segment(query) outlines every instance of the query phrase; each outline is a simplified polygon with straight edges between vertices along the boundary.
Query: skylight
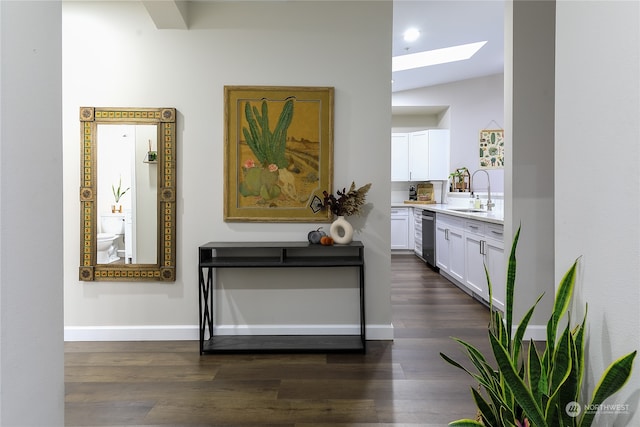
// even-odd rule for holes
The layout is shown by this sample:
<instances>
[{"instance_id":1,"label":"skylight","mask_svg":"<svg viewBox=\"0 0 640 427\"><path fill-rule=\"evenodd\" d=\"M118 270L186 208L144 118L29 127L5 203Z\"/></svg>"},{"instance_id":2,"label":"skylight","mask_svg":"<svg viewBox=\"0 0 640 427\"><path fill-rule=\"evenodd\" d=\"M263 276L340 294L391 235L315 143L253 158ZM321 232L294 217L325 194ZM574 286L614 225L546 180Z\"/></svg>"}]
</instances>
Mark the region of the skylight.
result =
<instances>
[{"instance_id":1,"label":"skylight","mask_svg":"<svg viewBox=\"0 0 640 427\"><path fill-rule=\"evenodd\" d=\"M481 48L488 42L486 41L472 43L433 50L392 57L392 72L400 71L459 61L469 59Z\"/></svg>"}]
</instances>

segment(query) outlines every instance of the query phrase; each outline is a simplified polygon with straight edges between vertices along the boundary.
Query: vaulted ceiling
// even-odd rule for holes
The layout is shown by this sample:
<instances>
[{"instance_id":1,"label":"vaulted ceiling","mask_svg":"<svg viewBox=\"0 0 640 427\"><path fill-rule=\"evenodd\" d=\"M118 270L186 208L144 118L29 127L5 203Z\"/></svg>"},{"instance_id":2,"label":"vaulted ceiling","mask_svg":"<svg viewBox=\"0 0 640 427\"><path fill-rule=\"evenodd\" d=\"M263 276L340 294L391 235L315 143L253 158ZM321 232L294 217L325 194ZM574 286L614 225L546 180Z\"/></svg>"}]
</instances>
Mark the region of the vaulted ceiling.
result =
<instances>
[{"instance_id":1,"label":"vaulted ceiling","mask_svg":"<svg viewBox=\"0 0 640 427\"><path fill-rule=\"evenodd\" d=\"M455 62L393 73L392 91L394 92L441 84L499 73L503 73L504 39L504 0L393 0L393 25L392 56L397 56L481 41L488 41L471 59ZM190 1L164 0L141 0L158 29L189 29L188 15ZM420 36L415 42L404 42L403 37L404 30L411 27L418 29Z\"/></svg>"}]
</instances>

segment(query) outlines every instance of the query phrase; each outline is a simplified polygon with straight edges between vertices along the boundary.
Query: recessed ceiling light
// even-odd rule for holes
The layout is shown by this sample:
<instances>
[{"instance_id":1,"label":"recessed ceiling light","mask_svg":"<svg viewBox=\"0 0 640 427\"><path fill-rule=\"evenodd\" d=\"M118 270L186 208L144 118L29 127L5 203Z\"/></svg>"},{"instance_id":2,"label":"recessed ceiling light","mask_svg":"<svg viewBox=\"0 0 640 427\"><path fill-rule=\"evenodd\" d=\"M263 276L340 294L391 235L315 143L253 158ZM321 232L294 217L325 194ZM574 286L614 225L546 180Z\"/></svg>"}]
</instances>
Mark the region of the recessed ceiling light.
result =
<instances>
[{"instance_id":1,"label":"recessed ceiling light","mask_svg":"<svg viewBox=\"0 0 640 427\"><path fill-rule=\"evenodd\" d=\"M392 57L392 72L400 71L417 68L446 63L469 59L482 47L488 42L486 41L478 42L439 49Z\"/></svg>"},{"instance_id":2,"label":"recessed ceiling light","mask_svg":"<svg viewBox=\"0 0 640 427\"><path fill-rule=\"evenodd\" d=\"M409 28L404 32L403 37L406 42L412 42L418 39L420 35L420 31L415 28Z\"/></svg>"}]
</instances>

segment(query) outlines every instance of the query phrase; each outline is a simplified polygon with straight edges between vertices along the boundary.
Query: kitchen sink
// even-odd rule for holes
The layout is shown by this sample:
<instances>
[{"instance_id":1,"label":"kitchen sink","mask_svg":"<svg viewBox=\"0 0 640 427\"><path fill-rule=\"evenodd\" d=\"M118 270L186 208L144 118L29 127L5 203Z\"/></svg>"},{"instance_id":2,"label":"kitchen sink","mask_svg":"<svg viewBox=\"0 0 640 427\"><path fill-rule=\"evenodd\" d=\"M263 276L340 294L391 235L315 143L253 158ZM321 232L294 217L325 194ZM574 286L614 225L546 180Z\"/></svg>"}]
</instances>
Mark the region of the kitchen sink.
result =
<instances>
[{"instance_id":1,"label":"kitchen sink","mask_svg":"<svg viewBox=\"0 0 640 427\"><path fill-rule=\"evenodd\" d=\"M486 212L485 210L469 208L452 208L448 210L459 212L478 213L482 213Z\"/></svg>"}]
</instances>

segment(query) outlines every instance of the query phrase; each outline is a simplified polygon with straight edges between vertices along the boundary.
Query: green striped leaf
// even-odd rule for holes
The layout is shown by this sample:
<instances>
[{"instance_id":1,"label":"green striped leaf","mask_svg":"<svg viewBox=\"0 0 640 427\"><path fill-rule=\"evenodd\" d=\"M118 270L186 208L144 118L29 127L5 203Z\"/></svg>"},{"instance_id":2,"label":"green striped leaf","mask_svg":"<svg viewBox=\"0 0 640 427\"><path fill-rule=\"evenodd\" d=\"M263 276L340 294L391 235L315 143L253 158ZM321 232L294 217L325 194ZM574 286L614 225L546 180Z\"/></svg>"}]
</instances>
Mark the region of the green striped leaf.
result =
<instances>
[{"instance_id":1,"label":"green striped leaf","mask_svg":"<svg viewBox=\"0 0 640 427\"><path fill-rule=\"evenodd\" d=\"M473 427L477 426L484 427L482 423L480 423L477 421L469 419L462 419L464 420L459 420L452 422L448 424L449 426L464 427Z\"/></svg>"},{"instance_id":2,"label":"green striped leaf","mask_svg":"<svg viewBox=\"0 0 640 427\"><path fill-rule=\"evenodd\" d=\"M525 414L534 426L539 427L548 427L541 409L538 407L534 398L524 382L517 373L510 359L507 351L494 336L490 334L490 339L493 352L501 372L509 388L513 393L514 398L522 408Z\"/></svg>"},{"instance_id":3,"label":"green striped leaf","mask_svg":"<svg viewBox=\"0 0 640 427\"><path fill-rule=\"evenodd\" d=\"M523 318L519 324L515 334L514 339L512 351L512 359L517 361L519 358L519 354L521 349L522 343L523 338L531 318L537 305L543 296L545 294L541 294L538 298L532 307L528 311Z\"/></svg>"},{"instance_id":4,"label":"green striped leaf","mask_svg":"<svg viewBox=\"0 0 640 427\"><path fill-rule=\"evenodd\" d=\"M506 327L508 335L510 338L513 321L513 316L514 294L517 262L516 261L516 249L520 234L521 227L519 226L513 239L512 246L508 262L507 272L506 289L505 314L506 314Z\"/></svg>"},{"instance_id":5,"label":"green striped leaf","mask_svg":"<svg viewBox=\"0 0 640 427\"><path fill-rule=\"evenodd\" d=\"M594 391L589 407L595 407L603 402L607 398L619 390L627 381L630 377L633 363L637 350L629 354L618 359L611 364L604 373ZM587 427L591 426L595 413L592 411L585 411L581 420L581 427Z\"/></svg>"},{"instance_id":6,"label":"green striped leaf","mask_svg":"<svg viewBox=\"0 0 640 427\"><path fill-rule=\"evenodd\" d=\"M566 379L570 373L572 361L571 358L571 342L569 326L568 325L565 329L563 334L559 341L559 344L554 353L552 364L553 367L551 371L549 387L549 395L551 396L555 394Z\"/></svg>"},{"instance_id":7,"label":"green striped leaf","mask_svg":"<svg viewBox=\"0 0 640 427\"><path fill-rule=\"evenodd\" d=\"M538 406L542 408L542 395L543 391L540 387L540 383L542 368L541 362L533 339L531 339L529 343L527 363L528 373L527 371L527 376L529 383L529 387Z\"/></svg>"},{"instance_id":8,"label":"green striped leaf","mask_svg":"<svg viewBox=\"0 0 640 427\"><path fill-rule=\"evenodd\" d=\"M499 410L487 403L477 390L471 389L474 401L483 419L484 424L491 426L498 425L497 423L498 415L497 411Z\"/></svg>"},{"instance_id":9,"label":"green striped leaf","mask_svg":"<svg viewBox=\"0 0 640 427\"><path fill-rule=\"evenodd\" d=\"M557 334L558 323L567 310L571 299L574 287L578 260L576 260L568 271L564 275L560 283L555 297L553 310L547 325L547 341L548 357L546 362L549 362L555 350L555 342Z\"/></svg>"}]
</instances>

